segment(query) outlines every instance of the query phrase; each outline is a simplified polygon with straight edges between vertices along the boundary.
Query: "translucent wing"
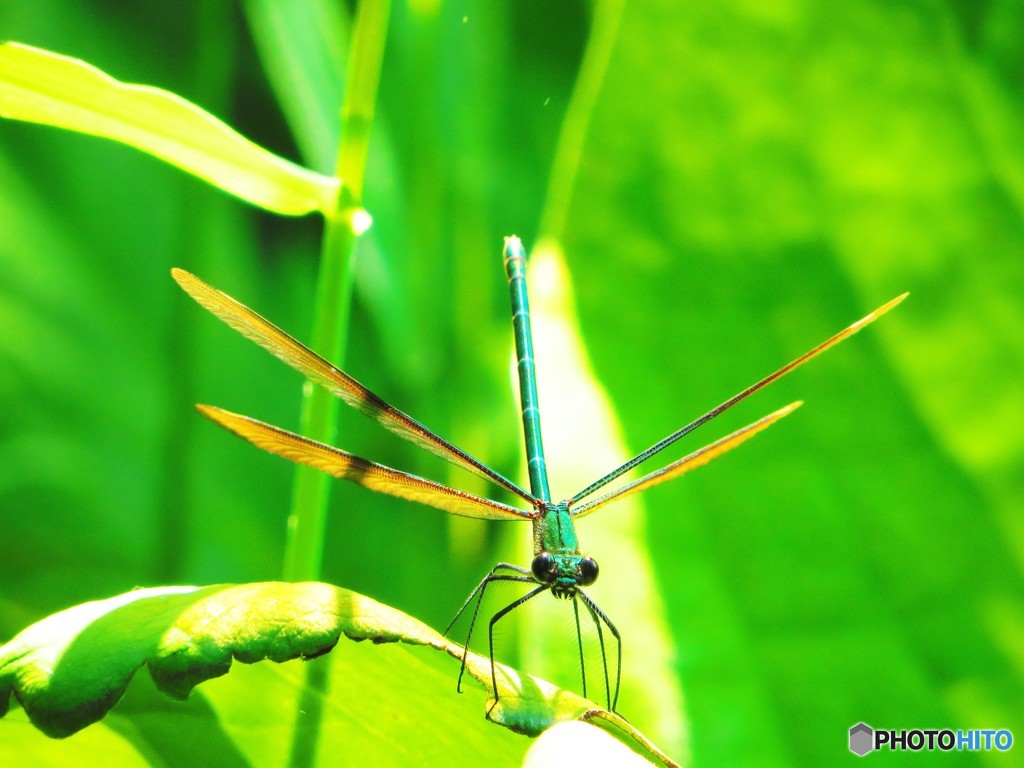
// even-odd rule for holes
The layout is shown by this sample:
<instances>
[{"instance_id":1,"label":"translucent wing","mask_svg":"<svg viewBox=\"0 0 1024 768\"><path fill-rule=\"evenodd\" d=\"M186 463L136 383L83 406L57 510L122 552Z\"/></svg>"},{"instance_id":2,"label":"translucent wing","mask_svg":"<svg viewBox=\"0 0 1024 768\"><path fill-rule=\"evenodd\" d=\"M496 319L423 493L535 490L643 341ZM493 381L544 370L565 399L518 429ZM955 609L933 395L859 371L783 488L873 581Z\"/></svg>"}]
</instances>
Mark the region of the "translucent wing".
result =
<instances>
[{"instance_id":1,"label":"translucent wing","mask_svg":"<svg viewBox=\"0 0 1024 768\"><path fill-rule=\"evenodd\" d=\"M770 384L823 352L854 334L895 307L910 294L904 293L888 302L768 376L760 380L652 446L585 488L570 499L570 506L578 502L667 447L695 429L747 397Z\"/></svg>"},{"instance_id":2,"label":"translucent wing","mask_svg":"<svg viewBox=\"0 0 1024 768\"><path fill-rule=\"evenodd\" d=\"M212 406L198 405L197 409L206 417L260 448L295 462L307 465L334 476L360 485L368 489L440 509L459 516L495 520L515 520L532 519L535 514L451 488L438 483L387 467L248 417L232 413Z\"/></svg>"},{"instance_id":3,"label":"translucent wing","mask_svg":"<svg viewBox=\"0 0 1024 768\"><path fill-rule=\"evenodd\" d=\"M611 502L632 494L640 492L702 466L733 449L787 415L802 405L802 401L797 401L696 451L679 460L598 498L574 508L570 507L573 517L582 517Z\"/></svg>"},{"instance_id":4,"label":"translucent wing","mask_svg":"<svg viewBox=\"0 0 1024 768\"><path fill-rule=\"evenodd\" d=\"M532 495L498 473L434 433L413 418L393 407L353 378L333 365L263 317L226 294L214 288L188 272L176 268L171 270L173 278L198 303L232 328L264 348L312 381L324 387L346 403L394 433L431 452L511 492L533 505L537 503Z\"/></svg>"}]
</instances>

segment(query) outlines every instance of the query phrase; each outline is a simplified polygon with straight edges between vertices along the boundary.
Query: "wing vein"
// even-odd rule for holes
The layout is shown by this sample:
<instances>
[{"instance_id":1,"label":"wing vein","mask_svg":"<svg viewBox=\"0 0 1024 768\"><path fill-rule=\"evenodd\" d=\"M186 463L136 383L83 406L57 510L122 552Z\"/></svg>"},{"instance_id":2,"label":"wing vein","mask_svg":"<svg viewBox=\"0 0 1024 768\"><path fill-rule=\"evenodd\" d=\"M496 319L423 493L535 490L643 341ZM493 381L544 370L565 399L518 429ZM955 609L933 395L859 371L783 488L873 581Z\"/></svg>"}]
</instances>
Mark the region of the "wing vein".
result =
<instances>
[{"instance_id":1,"label":"wing vein","mask_svg":"<svg viewBox=\"0 0 1024 768\"><path fill-rule=\"evenodd\" d=\"M199 304L239 333L262 347L310 380L325 388L344 402L390 431L426 450L518 496L533 506L537 500L528 492L470 455L434 433L412 417L392 406L352 377L335 366L256 312L186 271L174 268L171 274L182 288Z\"/></svg>"},{"instance_id":2,"label":"wing vein","mask_svg":"<svg viewBox=\"0 0 1024 768\"><path fill-rule=\"evenodd\" d=\"M198 405L197 409L206 417L256 446L291 461L303 464L377 492L426 505L460 516L494 520L531 519L536 515L525 511L376 463L322 443L317 442L255 419L212 406Z\"/></svg>"}]
</instances>

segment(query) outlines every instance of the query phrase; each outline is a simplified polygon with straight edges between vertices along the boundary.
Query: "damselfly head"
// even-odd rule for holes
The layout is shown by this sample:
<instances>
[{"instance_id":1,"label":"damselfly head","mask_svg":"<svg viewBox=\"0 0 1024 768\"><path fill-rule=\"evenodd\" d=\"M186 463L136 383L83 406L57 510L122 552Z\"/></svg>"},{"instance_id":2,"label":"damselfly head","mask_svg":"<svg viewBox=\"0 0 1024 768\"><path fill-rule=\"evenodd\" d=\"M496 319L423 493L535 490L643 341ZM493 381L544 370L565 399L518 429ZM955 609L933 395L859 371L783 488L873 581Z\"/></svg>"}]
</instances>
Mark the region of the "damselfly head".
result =
<instances>
[{"instance_id":1,"label":"damselfly head","mask_svg":"<svg viewBox=\"0 0 1024 768\"><path fill-rule=\"evenodd\" d=\"M599 570L597 563L593 558L577 555L552 554L543 550L532 560L531 571L537 582L551 585L551 592L557 598L569 598L574 597L578 588L591 585L596 581Z\"/></svg>"}]
</instances>

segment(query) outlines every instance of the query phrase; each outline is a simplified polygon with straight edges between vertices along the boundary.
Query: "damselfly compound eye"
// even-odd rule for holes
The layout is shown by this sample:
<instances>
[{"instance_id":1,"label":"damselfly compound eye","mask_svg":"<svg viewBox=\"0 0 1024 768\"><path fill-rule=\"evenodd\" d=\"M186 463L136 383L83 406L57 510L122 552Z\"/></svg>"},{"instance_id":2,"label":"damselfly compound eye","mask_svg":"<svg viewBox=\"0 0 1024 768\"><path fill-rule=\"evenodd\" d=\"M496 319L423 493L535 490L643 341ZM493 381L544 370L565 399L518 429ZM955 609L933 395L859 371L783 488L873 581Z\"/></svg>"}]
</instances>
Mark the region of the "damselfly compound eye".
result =
<instances>
[{"instance_id":1,"label":"damselfly compound eye","mask_svg":"<svg viewBox=\"0 0 1024 768\"><path fill-rule=\"evenodd\" d=\"M555 580L556 575L554 569L554 560L550 554L543 551L536 556L532 562L531 569L533 575L540 583L550 583Z\"/></svg>"},{"instance_id":2,"label":"damselfly compound eye","mask_svg":"<svg viewBox=\"0 0 1024 768\"><path fill-rule=\"evenodd\" d=\"M589 557L584 557L579 564L580 576L579 584L582 586L588 586L594 583L598 577L599 571L598 565L595 560Z\"/></svg>"}]
</instances>

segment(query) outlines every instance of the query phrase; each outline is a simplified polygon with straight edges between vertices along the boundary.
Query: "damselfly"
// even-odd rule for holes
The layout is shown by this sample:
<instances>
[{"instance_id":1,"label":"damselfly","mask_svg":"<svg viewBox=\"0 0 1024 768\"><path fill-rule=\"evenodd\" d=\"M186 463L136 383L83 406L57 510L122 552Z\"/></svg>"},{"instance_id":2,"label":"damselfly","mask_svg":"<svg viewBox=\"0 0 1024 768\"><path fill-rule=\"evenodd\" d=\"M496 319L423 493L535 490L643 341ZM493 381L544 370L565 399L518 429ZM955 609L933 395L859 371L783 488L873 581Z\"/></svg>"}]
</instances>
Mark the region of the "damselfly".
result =
<instances>
[{"instance_id":1,"label":"damselfly","mask_svg":"<svg viewBox=\"0 0 1024 768\"><path fill-rule=\"evenodd\" d=\"M488 586L500 581L528 584L532 589L493 615L487 630L495 704L499 698L494 661L494 627L504 616L545 591L572 602L580 655L584 653L579 618L580 603L595 625L601 652L606 697L611 711L617 706L621 676L622 652L620 633L608 617L583 590L597 580L598 564L581 550L575 531L574 521L612 502L684 474L729 451L793 411L801 402L790 404L662 468L595 498L594 493L732 406L865 327L897 305L907 294L897 297L768 376L745 389L658 442L566 500L551 501L540 424L526 277L526 258L520 239L508 236L504 249L504 264L509 283L530 491L526 490L426 428L252 310L181 269L171 270L175 279L200 305L307 377L392 432L521 498L524 509L458 490L427 479L396 470L265 423L211 406L196 406L205 416L263 449L373 490L430 506L456 515L492 520L527 520L533 525L533 558L529 568L509 563L496 564L466 599L445 633L475 600L458 682L460 689L468 651L481 602ZM615 640L616 654L614 696L608 669L605 628ZM582 662L584 697L587 689L585 667Z\"/></svg>"}]
</instances>

